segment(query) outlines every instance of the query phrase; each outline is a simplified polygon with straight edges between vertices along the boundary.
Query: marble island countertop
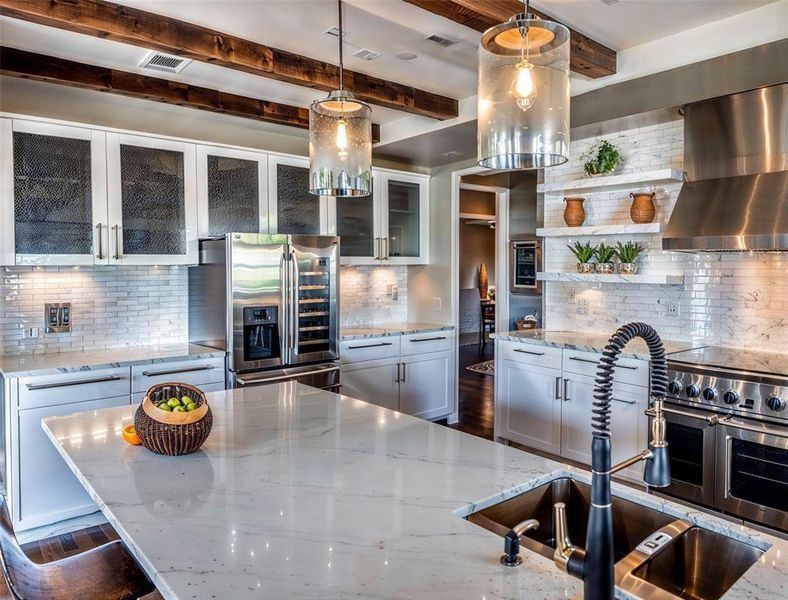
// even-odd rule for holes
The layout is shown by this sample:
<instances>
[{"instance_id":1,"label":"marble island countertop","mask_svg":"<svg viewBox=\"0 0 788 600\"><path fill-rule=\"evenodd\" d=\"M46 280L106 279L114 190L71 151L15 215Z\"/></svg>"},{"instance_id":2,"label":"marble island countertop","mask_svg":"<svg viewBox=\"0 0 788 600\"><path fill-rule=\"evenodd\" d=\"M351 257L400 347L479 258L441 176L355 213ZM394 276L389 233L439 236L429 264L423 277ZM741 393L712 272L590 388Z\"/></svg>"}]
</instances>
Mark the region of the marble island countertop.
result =
<instances>
[{"instance_id":1,"label":"marble island countertop","mask_svg":"<svg viewBox=\"0 0 788 600\"><path fill-rule=\"evenodd\" d=\"M81 371L115 367L131 366L136 364L161 363L191 359L201 359L225 356L225 351L195 344L184 343L179 344L152 346L135 346L80 352L62 352L43 354L0 356L0 374L6 377L22 377L32 375L42 375Z\"/></svg>"},{"instance_id":2,"label":"marble island countertop","mask_svg":"<svg viewBox=\"0 0 788 600\"><path fill-rule=\"evenodd\" d=\"M218 598L314 599L361 598L394 599L537 599L578 598L582 593L582 583L557 569L552 561L523 548L523 565L514 569L499 565L503 539L461 518L474 511L563 475L588 481L588 473L538 456L353 399L290 382L209 394L214 416L213 432L200 452L184 457L164 457L122 442L121 427L132 419L134 407L121 407L46 419L43 427L68 464L167 599ZM725 599L779 599L788 583L788 542L617 484L614 493L745 540L765 550L765 554L726 594Z\"/></svg>"},{"instance_id":3,"label":"marble island countertop","mask_svg":"<svg viewBox=\"0 0 788 600\"><path fill-rule=\"evenodd\" d=\"M533 329L528 330L495 333L490 336L495 339L590 352L601 352L608 343L611 333L599 334L584 332ZM639 338L635 338L622 351L621 356L643 360L649 360L650 356L645 342ZM663 340L667 354L675 353L706 346L706 343L696 343L680 341Z\"/></svg>"},{"instance_id":4,"label":"marble island countertop","mask_svg":"<svg viewBox=\"0 0 788 600\"><path fill-rule=\"evenodd\" d=\"M405 322L401 323L391 323L375 324L367 326L355 325L341 327L340 334L340 340L351 340L424 333L438 331L447 331L455 329L453 325L446 325L417 322Z\"/></svg>"}]
</instances>

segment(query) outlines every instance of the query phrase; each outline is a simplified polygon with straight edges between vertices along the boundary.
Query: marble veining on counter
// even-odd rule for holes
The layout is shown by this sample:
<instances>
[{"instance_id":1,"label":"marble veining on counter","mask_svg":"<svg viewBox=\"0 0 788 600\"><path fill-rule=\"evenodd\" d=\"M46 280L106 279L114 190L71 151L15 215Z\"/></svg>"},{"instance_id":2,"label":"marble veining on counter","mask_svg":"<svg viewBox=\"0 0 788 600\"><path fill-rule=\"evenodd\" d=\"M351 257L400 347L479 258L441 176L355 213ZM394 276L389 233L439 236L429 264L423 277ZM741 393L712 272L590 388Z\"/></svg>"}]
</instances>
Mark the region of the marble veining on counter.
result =
<instances>
[{"instance_id":1,"label":"marble veining on counter","mask_svg":"<svg viewBox=\"0 0 788 600\"><path fill-rule=\"evenodd\" d=\"M79 352L59 352L47 354L6 355L0 357L0 373L6 377L17 377L85 371L116 367L131 366L136 364L161 363L192 359L202 359L225 356L225 351L196 344L183 343L181 344L150 346L136 346Z\"/></svg>"},{"instance_id":2,"label":"marble veining on counter","mask_svg":"<svg viewBox=\"0 0 788 600\"><path fill-rule=\"evenodd\" d=\"M499 565L503 539L461 518L475 510L564 475L588 481L588 472L354 399L290 382L210 394L215 426L203 449L195 454L176 458L157 455L122 442L121 427L132 419L133 407L122 407L47 419L42 425L62 456L167 599L234 598L522 599L578 598L583 584L557 569L552 561L523 549L523 565L513 570ZM750 542L767 551L724 598L779 598L788 582L788 543L618 484L613 492Z\"/></svg>"},{"instance_id":3,"label":"marble veining on counter","mask_svg":"<svg viewBox=\"0 0 788 600\"><path fill-rule=\"evenodd\" d=\"M610 338L609 334L596 334L584 332L533 329L528 330L494 333L490 337L507 341L520 342L546 346L598 353L604 349ZM650 356L647 346L643 340L636 338L629 343L621 352L621 356L643 360L649 360ZM706 346L706 344L701 342L697 343L667 340L663 340L666 352L670 354Z\"/></svg>"},{"instance_id":4,"label":"marble veining on counter","mask_svg":"<svg viewBox=\"0 0 788 600\"><path fill-rule=\"evenodd\" d=\"M446 325L416 322L405 322L403 323L389 323L367 326L360 326L342 327L340 331L340 340L351 340L424 333L438 331L447 331L455 329L453 325Z\"/></svg>"}]
</instances>

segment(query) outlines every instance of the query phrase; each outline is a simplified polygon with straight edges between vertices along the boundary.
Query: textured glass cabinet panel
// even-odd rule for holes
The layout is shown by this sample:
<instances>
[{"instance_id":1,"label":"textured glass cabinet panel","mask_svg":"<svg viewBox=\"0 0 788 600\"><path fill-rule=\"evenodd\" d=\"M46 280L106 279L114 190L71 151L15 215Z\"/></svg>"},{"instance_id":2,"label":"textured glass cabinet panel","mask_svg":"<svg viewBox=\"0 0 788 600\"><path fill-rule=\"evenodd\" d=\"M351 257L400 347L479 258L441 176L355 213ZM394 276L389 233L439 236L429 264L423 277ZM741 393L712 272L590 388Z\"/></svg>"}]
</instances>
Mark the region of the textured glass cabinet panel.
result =
<instances>
[{"instance_id":1,"label":"textured glass cabinet panel","mask_svg":"<svg viewBox=\"0 0 788 600\"><path fill-rule=\"evenodd\" d=\"M184 157L182 152L120 144L123 253L131 255L174 255L186 253L184 169Z\"/></svg>"},{"instance_id":2,"label":"textured glass cabinet panel","mask_svg":"<svg viewBox=\"0 0 788 600\"><path fill-rule=\"evenodd\" d=\"M58 255L63 254L88 255L93 254L91 176L91 142L87 140L19 132L13 132L13 141L15 244L16 254Z\"/></svg>"},{"instance_id":3,"label":"textured glass cabinet panel","mask_svg":"<svg viewBox=\"0 0 788 600\"><path fill-rule=\"evenodd\" d=\"M319 196L311 194L309 190L309 168L280 164L277 167L277 232L284 234L303 234L320 235L320 205Z\"/></svg>"},{"instance_id":4,"label":"textured glass cabinet panel","mask_svg":"<svg viewBox=\"0 0 788 600\"><path fill-rule=\"evenodd\" d=\"M336 198L337 235L341 236L340 252L342 256L351 257L367 257L375 255L374 242L374 207L372 195L358 197Z\"/></svg>"},{"instance_id":5,"label":"textured glass cabinet panel","mask_svg":"<svg viewBox=\"0 0 788 600\"><path fill-rule=\"evenodd\" d=\"M389 180L388 187L389 257L420 257L420 187L417 183Z\"/></svg>"},{"instance_id":6,"label":"textured glass cabinet panel","mask_svg":"<svg viewBox=\"0 0 788 600\"><path fill-rule=\"evenodd\" d=\"M259 231L259 191L258 162L229 157L207 155L207 164L209 232L211 236L220 236L230 232L249 232L254 233Z\"/></svg>"}]
</instances>

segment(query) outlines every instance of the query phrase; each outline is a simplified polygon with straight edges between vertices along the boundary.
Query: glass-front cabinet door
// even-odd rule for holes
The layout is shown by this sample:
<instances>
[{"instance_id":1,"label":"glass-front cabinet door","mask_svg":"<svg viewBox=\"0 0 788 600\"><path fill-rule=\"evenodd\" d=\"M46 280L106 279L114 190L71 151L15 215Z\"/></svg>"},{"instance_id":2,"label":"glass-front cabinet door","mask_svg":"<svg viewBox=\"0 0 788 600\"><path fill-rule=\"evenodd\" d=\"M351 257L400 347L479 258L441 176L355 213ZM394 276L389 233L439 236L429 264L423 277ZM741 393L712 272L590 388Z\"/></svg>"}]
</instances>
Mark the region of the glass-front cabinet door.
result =
<instances>
[{"instance_id":1,"label":"glass-front cabinet door","mask_svg":"<svg viewBox=\"0 0 788 600\"><path fill-rule=\"evenodd\" d=\"M333 199L335 204L336 235L340 236L340 247L341 263L346 265L359 264L376 264L381 260L382 242L378 225L380 218L380 203L373 197L374 193L370 195L357 197L337 198Z\"/></svg>"},{"instance_id":2,"label":"glass-front cabinet door","mask_svg":"<svg viewBox=\"0 0 788 600\"><path fill-rule=\"evenodd\" d=\"M198 261L197 244L197 214L195 146L178 141L131 135L107 133L107 180L110 233L110 264L194 264Z\"/></svg>"},{"instance_id":3,"label":"glass-front cabinet door","mask_svg":"<svg viewBox=\"0 0 788 600\"><path fill-rule=\"evenodd\" d=\"M268 167L269 201L268 206L269 216L268 233L312 235L329 234L328 214L328 198L314 195L309 192L309 158L268 155Z\"/></svg>"},{"instance_id":4,"label":"glass-front cabinet door","mask_svg":"<svg viewBox=\"0 0 788 600\"><path fill-rule=\"evenodd\" d=\"M378 169L376 175L375 183L381 195L383 205L381 225L381 255L385 261L391 264L426 264L428 260L429 177L420 175L395 172Z\"/></svg>"},{"instance_id":5,"label":"glass-front cabinet door","mask_svg":"<svg viewBox=\"0 0 788 600\"><path fill-rule=\"evenodd\" d=\"M2 193L4 198L0 228L0 258L3 264L79 265L108 264L108 232L105 178L105 133L96 130L31 121L3 119L0 123L0 136L2 140Z\"/></svg>"},{"instance_id":6,"label":"glass-front cabinet door","mask_svg":"<svg viewBox=\"0 0 788 600\"><path fill-rule=\"evenodd\" d=\"M197 184L199 231L199 238L219 237L229 232L254 233L268 232L267 155L255 152L203 145L198 145L196 151L197 155Z\"/></svg>"}]
</instances>

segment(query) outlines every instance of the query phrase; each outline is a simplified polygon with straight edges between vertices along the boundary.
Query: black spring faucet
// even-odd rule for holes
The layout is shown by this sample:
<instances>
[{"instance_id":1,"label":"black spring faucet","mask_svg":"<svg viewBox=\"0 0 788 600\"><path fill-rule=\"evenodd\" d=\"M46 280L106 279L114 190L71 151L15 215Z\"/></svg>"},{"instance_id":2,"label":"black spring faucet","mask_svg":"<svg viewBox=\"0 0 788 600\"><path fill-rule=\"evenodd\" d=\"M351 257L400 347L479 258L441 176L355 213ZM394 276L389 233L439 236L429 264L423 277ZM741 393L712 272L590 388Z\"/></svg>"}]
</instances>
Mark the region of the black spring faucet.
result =
<instances>
[{"instance_id":1,"label":"black spring faucet","mask_svg":"<svg viewBox=\"0 0 788 600\"><path fill-rule=\"evenodd\" d=\"M611 475L640 461L645 460L644 480L650 487L666 487L670 482L667 443L665 439L665 421L662 410L662 403L667 391L668 380L665 350L660 337L650 325L643 323L631 323L620 327L610 339L597 368L595 383L592 424L593 433L591 502L585 550L572 546L567 532L565 506L561 503L555 504L556 540L554 560L560 568L584 581L584 600L613 600L615 592L613 522L612 518ZM619 354L626 344L636 337L641 337L647 344L650 354L650 393L652 400L652 440L642 453L611 467L611 442L609 429L614 371Z\"/></svg>"}]
</instances>

